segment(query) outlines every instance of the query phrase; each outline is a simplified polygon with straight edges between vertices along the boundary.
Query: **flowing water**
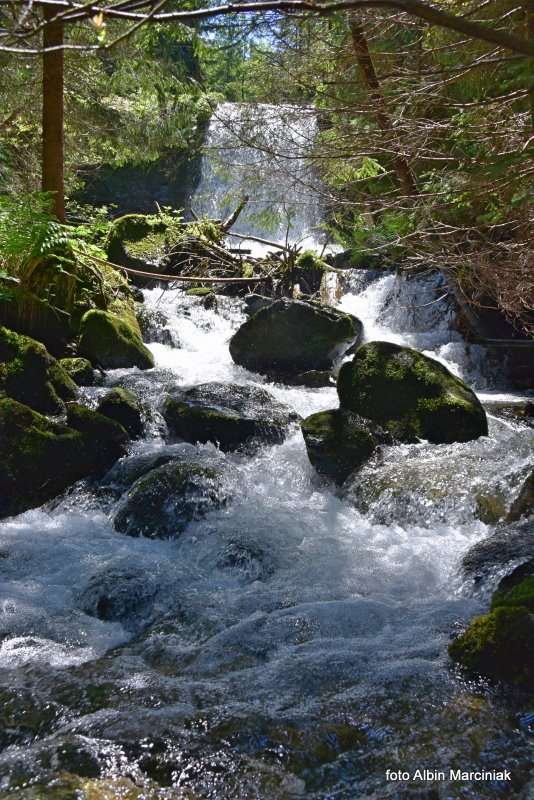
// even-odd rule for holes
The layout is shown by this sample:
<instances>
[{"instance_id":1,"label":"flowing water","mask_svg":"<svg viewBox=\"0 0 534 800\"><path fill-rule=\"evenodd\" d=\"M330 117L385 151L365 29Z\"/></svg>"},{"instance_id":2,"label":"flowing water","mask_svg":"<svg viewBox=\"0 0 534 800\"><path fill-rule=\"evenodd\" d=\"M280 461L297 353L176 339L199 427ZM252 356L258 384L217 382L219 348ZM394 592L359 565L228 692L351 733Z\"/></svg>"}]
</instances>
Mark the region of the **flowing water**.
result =
<instances>
[{"instance_id":1,"label":"flowing water","mask_svg":"<svg viewBox=\"0 0 534 800\"><path fill-rule=\"evenodd\" d=\"M98 483L81 482L61 499L3 522L0 535L0 745L0 798L190 798L525 797L529 769L528 720L521 702L481 683L468 685L446 658L450 637L486 606L490 584L475 591L462 575L459 562L470 546L492 532L479 503L482 495L508 503L533 456L534 430L491 414L489 436L473 443L437 446L422 444L390 448L381 463L369 463L357 484L338 492L313 473L298 429L281 445L265 447L255 455L223 454L211 445L167 444L158 405L170 387L212 380L263 385L302 415L336 405L335 389L290 388L271 383L231 363L227 339L243 320L242 301L220 297L218 311L204 309L201 300L175 292L145 291L146 306L157 310L167 344L151 342L157 368L143 373L135 369L108 372L105 384L135 387L148 407L146 438L131 445L131 454ZM128 466L155 452L177 453L221 466L233 496L230 504L189 526L177 541L135 539L117 533L110 523ZM485 390L492 388L480 370L481 353L468 351L450 326L449 309L435 276L411 280L356 272L340 305L364 318L367 336L407 342L435 356ZM422 782L410 788L384 780L386 769L447 769L512 769L513 783L438 783L430 795ZM89 404L106 388L86 389ZM97 617L101 597L106 597L108 613Z\"/></svg>"}]
</instances>

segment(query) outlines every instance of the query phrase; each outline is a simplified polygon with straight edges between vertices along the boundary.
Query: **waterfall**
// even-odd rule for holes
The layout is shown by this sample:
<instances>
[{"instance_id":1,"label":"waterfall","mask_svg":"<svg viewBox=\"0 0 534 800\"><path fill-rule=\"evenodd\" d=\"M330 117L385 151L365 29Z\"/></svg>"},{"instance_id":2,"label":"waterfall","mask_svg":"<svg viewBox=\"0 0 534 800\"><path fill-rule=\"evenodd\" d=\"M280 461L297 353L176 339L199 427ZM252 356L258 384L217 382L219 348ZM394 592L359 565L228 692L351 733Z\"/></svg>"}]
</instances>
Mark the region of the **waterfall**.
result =
<instances>
[{"instance_id":1,"label":"waterfall","mask_svg":"<svg viewBox=\"0 0 534 800\"><path fill-rule=\"evenodd\" d=\"M306 248L318 246L323 237L320 228L323 218L320 197L321 186L308 159L317 136L317 119L314 110L291 105L277 106L267 104L239 103L221 103L215 110L209 124L201 166L201 180L192 200L192 208L197 214L217 218L225 218L237 205L245 194L250 200L232 231L244 235L249 234L280 243L299 243ZM232 243L261 253L263 249L253 242L242 243L236 237Z\"/></svg>"}]
</instances>

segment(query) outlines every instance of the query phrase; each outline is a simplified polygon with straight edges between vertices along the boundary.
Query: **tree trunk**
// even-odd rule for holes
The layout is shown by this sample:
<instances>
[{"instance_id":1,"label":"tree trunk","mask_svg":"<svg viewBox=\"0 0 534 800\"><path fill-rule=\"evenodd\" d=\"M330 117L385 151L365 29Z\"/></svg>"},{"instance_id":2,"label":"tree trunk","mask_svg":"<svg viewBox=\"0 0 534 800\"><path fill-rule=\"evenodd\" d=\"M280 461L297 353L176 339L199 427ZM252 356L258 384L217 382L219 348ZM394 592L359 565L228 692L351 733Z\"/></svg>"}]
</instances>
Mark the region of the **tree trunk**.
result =
<instances>
[{"instance_id":1,"label":"tree trunk","mask_svg":"<svg viewBox=\"0 0 534 800\"><path fill-rule=\"evenodd\" d=\"M60 221L65 221L64 191L64 51L59 49L43 53L42 154L42 187L44 191L53 193L53 206L55 214ZM44 27L43 48L61 47L63 43L63 21L52 21ZM61 9L57 6L44 6L45 21L52 20Z\"/></svg>"},{"instance_id":2,"label":"tree trunk","mask_svg":"<svg viewBox=\"0 0 534 800\"><path fill-rule=\"evenodd\" d=\"M394 128L380 85L369 49L366 36L363 29L358 23L354 15L350 15L349 21L353 46L357 61L363 75L370 99L373 103L375 117L380 129L386 132L394 132ZM416 182L408 161L402 154L397 152L393 159L395 172L401 189L404 195L409 196L417 194Z\"/></svg>"}]
</instances>

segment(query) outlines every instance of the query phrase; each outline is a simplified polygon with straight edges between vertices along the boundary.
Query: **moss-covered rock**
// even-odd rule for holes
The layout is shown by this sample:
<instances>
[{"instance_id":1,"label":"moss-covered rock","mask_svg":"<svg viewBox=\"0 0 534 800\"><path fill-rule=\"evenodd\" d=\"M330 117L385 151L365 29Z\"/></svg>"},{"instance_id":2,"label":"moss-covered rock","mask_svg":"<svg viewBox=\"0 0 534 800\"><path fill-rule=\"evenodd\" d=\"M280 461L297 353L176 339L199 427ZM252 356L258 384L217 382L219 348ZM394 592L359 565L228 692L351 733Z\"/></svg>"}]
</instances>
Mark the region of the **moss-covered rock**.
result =
<instances>
[{"instance_id":1,"label":"moss-covered rock","mask_svg":"<svg viewBox=\"0 0 534 800\"><path fill-rule=\"evenodd\" d=\"M392 443L391 436L375 424L352 413L336 409L316 413L306 418L301 424L309 460L317 471L339 484L343 483L349 475L360 467L369 458L380 443Z\"/></svg>"},{"instance_id":2,"label":"moss-covered rock","mask_svg":"<svg viewBox=\"0 0 534 800\"><path fill-rule=\"evenodd\" d=\"M499 605L488 614L474 618L466 631L452 642L449 648L450 656L471 671L483 674L495 679L514 683L529 688L534 688L534 614L525 606L519 605L515 606Z\"/></svg>"},{"instance_id":3,"label":"moss-covered rock","mask_svg":"<svg viewBox=\"0 0 534 800\"><path fill-rule=\"evenodd\" d=\"M120 387L115 387L105 394L99 403L97 409L99 413L117 422L133 437L138 437L142 432L143 426L141 405L135 394L130 390Z\"/></svg>"},{"instance_id":4,"label":"moss-covered rock","mask_svg":"<svg viewBox=\"0 0 534 800\"><path fill-rule=\"evenodd\" d=\"M167 397L164 402L163 411L166 422L172 434L188 442L215 442L223 451L231 451L253 443L279 444L285 439L291 424L299 418L286 406L278 402L270 393L259 387L213 382L192 387Z\"/></svg>"},{"instance_id":5,"label":"moss-covered rock","mask_svg":"<svg viewBox=\"0 0 534 800\"><path fill-rule=\"evenodd\" d=\"M75 399L77 392L77 387L63 367L51 356L42 344L28 337L0 327L0 394L4 394L41 412L55 414L64 411L64 401Z\"/></svg>"},{"instance_id":6,"label":"moss-covered rock","mask_svg":"<svg viewBox=\"0 0 534 800\"><path fill-rule=\"evenodd\" d=\"M487 434L487 421L485 412L477 397L463 381L453 375L441 364L412 349L387 342L370 342L359 347L352 361L343 365L339 374L337 386L341 407L378 422L402 440L411 441L421 438L436 443L464 442Z\"/></svg>"},{"instance_id":7,"label":"moss-covered rock","mask_svg":"<svg viewBox=\"0 0 534 800\"><path fill-rule=\"evenodd\" d=\"M0 463L0 516L18 513L42 503L58 494L79 479L108 466L124 452L124 445L127 439L125 431L115 423L102 416L71 403L68 409L68 425L58 424L28 407L10 398L2 398L0 402L0 449L2 456Z\"/></svg>"},{"instance_id":8,"label":"moss-covered rock","mask_svg":"<svg viewBox=\"0 0 534 800\"><path fill-rule=\"evenodd\" d=\"M114 263L124 266L142 269L157 267L165 255L167 241L166 236L168 225L156 215L128 214L114 220L106 241L106 249L109 259Z\"/></svg>"},{"instance_id":9,"label":"moss-covered rock","mask_svg":"<svg viewBox=\"0 0 534 800\"><path fill-rule=\"evenodd\" d=\"M107 311L91 310L84 315L81 322L81 334L78 348L81 355L87 358L95 365L110 369L136 366L142 369L148 369L154 367L154 361L151 353L142 341L139 327L133 315L118 315Z\"/></svg>"},{"instance_id":10,"label":"moss-covered rock","mask_svg":"<svg viewBox=\"0 0 534 800\"><path fill-rule=\"evenodd\" d=\"M279 377L295 375L310 370L329 370L351 345L361 337L362 326L359 320L338 310L300 301L282 299L260 309L237 330L230 342L230 351L234 361L248 369Z\"/></svg>"},{"instance_id":11,"label":"moss-covered rock","mask_svg":"<svg viewBox=\"0 0 534 800\"><path fill-rule=\"evenodd\" d=\"M214 469L195 463L187 463L170 462L152 470L137 480L123 498L114 519L114 529L131 536L144 536L150 538L175 538L181 534L189 522L200 518L210 511L218 508L226 502L227 498L219 473Z\"/></svg>"},{"instance_id":12,"label":"moss-covered rock","mask_svg":"<svg viewBox=\"0 0 534 800\"><path fill-rule=\"evenodd\" d=\"M534 469L523 483L518 495L511 506L506 519L507 522L513 522L518 520L523 517L526 517L534 514Z\"/></svg>"},{"instance_id":13,"label":"moss-covered rock","mask_svg":"<svg viewBox=\"0 0 534 800\"><path fill-rule=\"evenodd\" d=\"M91 386L94 382L94 372L91 363L88 359L80 357L68 357L60 359L58 363L78 386Z\"/></svg>"},{"instance_id":14,"label":"moss-covered rock","mask_svg":"<svg viewBox=\"0 0 534 800\"><path fill-rule=\"evenodd\" d=\"M534 612L534 575L529 575L521 580L516 584L505 590L498 590L493 594L491 608L493 610L500 607L515 607L519 606L528 608L532 612Z\"/></svg>"},{"instance_id":15,"label":"moss-covered rock","mask_svg":"<svg viewBox=\"0 0 534 800\"><path fill-rule=\"evenodd\" d=\"M203 298L214 293L212 287L193 287L186 290L186 296L199 297Z\"/></svg>"}]
</instances>

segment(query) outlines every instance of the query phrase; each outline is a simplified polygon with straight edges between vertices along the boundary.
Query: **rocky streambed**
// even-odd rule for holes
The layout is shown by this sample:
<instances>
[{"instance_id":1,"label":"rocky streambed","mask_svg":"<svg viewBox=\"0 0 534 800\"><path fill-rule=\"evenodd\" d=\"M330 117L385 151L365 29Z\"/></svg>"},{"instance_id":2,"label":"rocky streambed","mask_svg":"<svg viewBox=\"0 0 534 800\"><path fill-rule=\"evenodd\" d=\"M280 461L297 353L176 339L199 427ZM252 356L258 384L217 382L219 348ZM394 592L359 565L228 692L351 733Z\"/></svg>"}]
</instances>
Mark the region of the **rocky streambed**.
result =
<instances>
[{"instance_id":1,"label":"rocky streambed","mask_svg":"<svg viewBox=\"0 0 534 800\"><path fill-rule=\"evenodd\" d=\"M176 292L145 291L146 364L82 376L76 405L65 394L66 418L35 417L30 427L49 439L67 437L86 461L86 470L38 499L0 526L0 672L1 716L0 797L102 798L471 797L527 796L530 777L530 636L521 632L503 662L460 637L474 616L489 613L490 628L514 617L514 625L530 625L529 565L533 558L528 498L534 436L527 405L498 392L498 377L482 373L483 352L466 346L450 326L450 308L425 304L439 289L432 275L412 284L394 276L358 276L318 337L294 338L312 311L284 301L277 305L277 329L293 342L293 369L259 325L254 347L245 347L246 308L242 301L218 296L214 302ZM446 781L431 788L417 780L401 788L385 779L386 769L511 769L511 781ZM328 372L361 337L387 345L363 345L344 368L339 393ZM447 650L454 638L469 654L468 672L451 661ZM415 374L417 380L407 405L404 388ZM34 481L46 466L46 458L29 472ZM62 364L75 379L83 364ZM106 453L98 442L115 442L116 452ZM480 400L454 374L477 390ZM25 404L27 396L3 402ZM311 357L319 344L323 358Z\"/></svg>"}]
</instances>

